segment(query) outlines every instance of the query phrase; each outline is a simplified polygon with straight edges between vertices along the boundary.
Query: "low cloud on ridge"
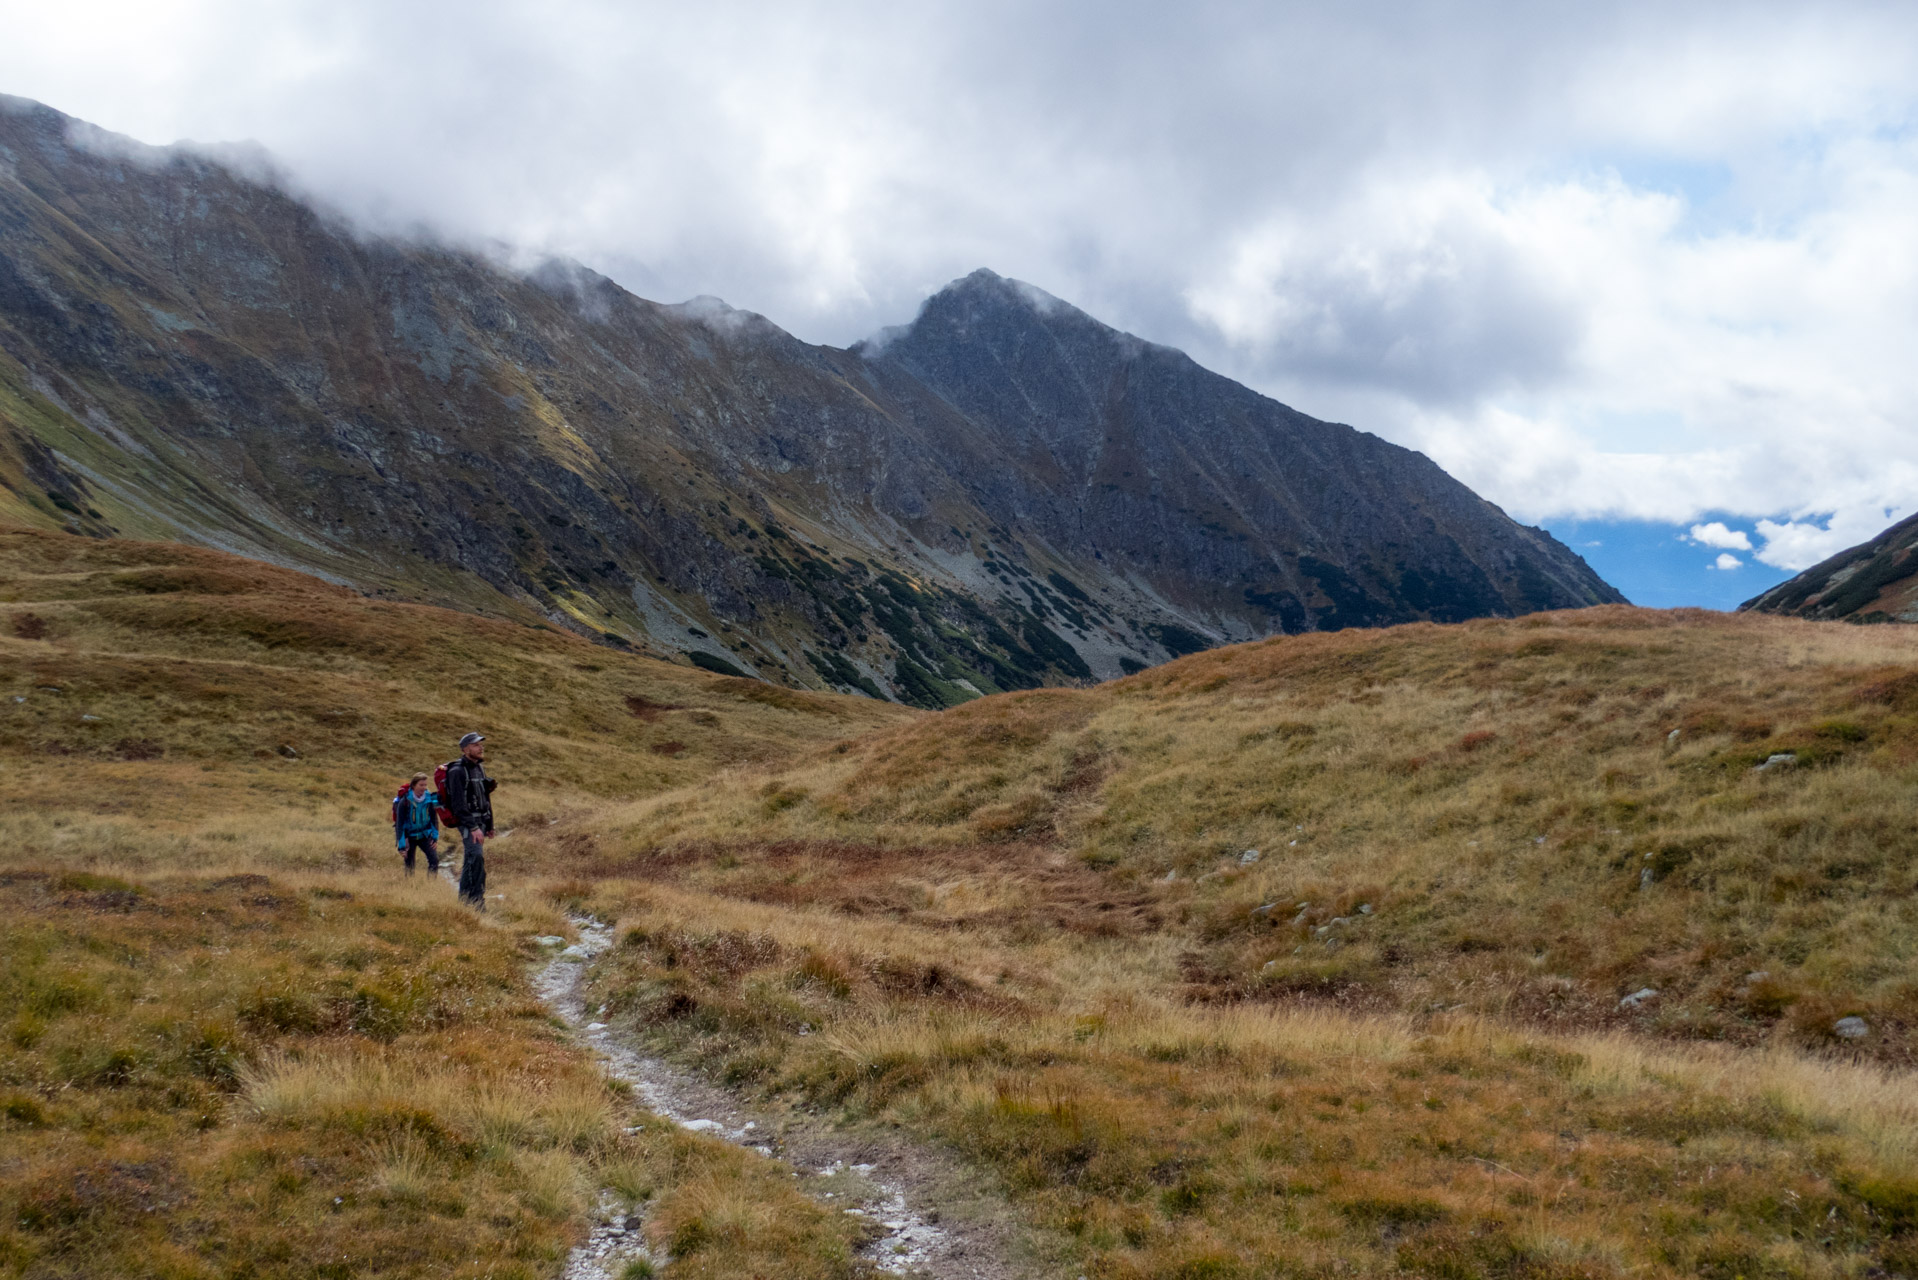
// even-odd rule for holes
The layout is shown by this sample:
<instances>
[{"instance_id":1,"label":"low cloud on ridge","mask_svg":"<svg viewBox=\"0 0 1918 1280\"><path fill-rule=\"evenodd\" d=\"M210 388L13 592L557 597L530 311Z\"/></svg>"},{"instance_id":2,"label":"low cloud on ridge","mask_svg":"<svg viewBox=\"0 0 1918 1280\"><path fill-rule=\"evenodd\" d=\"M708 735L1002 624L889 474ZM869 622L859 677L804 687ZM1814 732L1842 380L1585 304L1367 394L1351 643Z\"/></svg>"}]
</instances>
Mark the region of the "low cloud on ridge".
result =
<instances>
[{"instance_id":1,"label":"low cloud on ridge","mask_svg":"<svg viewBox=\"0 0 1918 1280\"><path fill-rule=\"evenodd\" d=\"M1627 517L1691 524L1714 512L1751 526L1758 561L1797 569L1918 508L1918 240L1918 11L1895 5L1611 5L1559 11L1513 3L1298 5L767 5L344 3L1 4L0 86L146 141L257 139L301 185L370 224L565 253L651 297L720 296L815 341L847 342L909 317L928 290L985 264L1294 403L1419 448L1521 519Z\"/></svg>"}]
</instances>

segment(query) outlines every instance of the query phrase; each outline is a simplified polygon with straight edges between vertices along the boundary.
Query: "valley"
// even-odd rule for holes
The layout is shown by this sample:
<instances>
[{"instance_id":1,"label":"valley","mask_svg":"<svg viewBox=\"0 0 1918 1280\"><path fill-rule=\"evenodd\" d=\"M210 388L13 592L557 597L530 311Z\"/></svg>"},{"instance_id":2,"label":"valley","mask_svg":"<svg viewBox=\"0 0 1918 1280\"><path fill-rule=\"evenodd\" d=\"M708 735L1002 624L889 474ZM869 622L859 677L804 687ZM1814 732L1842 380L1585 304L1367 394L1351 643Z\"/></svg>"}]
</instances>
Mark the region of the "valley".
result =
<instances>
[{"instance_id":1,"label":"valley","mask_svg":"<svg viewBox=\"0 0 1918 1280\"><path fill-rule=\"evenodd\" d=\"M1918 641L1903 629L1620 607L1271 638L1197 654L1094 687L1018 690L938 712L724 676L607 647L560 628L392 601L207 549L20 529L0 534L0 909L6 913L0 1275L558 1275L604 1204L634 1216L663 1275L857 1276L869 1230L776 1162L646 1112L540 1004L531 977L589 919L612 936L580 978L603 1031L706 1081L775 1124L936 1151L1001 1210L1016 1267L1031 1276L1847 1276L1918 1271L1913 765L1918 756ZM502 828L486 917L458 911L445 884L401 876L384 808L394 786L475 726L488 734Z\"/></svg>"}]
</instances>

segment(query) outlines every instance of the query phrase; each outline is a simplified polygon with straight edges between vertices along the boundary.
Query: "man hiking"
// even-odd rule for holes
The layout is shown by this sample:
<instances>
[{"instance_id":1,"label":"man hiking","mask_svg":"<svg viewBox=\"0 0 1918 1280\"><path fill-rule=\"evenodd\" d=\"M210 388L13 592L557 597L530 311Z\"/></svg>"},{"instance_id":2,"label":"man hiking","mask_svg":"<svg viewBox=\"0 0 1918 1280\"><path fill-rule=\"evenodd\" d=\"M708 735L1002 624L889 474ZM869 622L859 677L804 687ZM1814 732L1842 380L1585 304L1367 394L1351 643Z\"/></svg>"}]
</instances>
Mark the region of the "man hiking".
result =
<instances>
[{"instance_id":1,"label":"man hiking","mask_svg":"<svg viewBox=\"0 0 1918 1280\"><path fill-rule=\"evenodd\" d=\"M486 869L484 859L484 841L494 835L494 821L490 797L497 784L486 776L483 768L484 736L475 732L464 735L460 740L461 756L447 766L441 802L451 815L462 841L463 863L459 886L459 898L481 911L485 910Z\"/></svg>"},{"instance_id":2,"label":"man hiking","mask_svg":"<svg viewBox=\"0 0 1918 1280\"><path fill-rule=\"evenodd\" d=\"M414 875L416 851L424 851L429 875L437 875L439 868L437 845L439 826L437 810L439 798L429 787L429 775L423 772L414 774L409 784L394 797L392 808L397 850L403 855L405 871L408 876Z\"/></svg>"}]
</instances>

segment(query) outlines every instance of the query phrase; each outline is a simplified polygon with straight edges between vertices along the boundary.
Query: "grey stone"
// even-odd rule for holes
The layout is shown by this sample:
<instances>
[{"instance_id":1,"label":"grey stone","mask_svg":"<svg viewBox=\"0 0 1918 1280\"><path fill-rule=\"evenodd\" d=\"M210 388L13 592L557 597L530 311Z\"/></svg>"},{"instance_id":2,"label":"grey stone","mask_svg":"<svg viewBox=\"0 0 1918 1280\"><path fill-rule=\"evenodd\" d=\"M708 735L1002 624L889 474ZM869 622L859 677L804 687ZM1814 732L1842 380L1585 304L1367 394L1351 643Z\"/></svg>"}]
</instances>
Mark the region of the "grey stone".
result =
<instances>
[{"instance_id":1,"label":"grey stone","mask_svg":"<svg viewBox=\"0 0 1918 1280\"><path fill-rule=\"evenodd\" d=\"M1660 994L1656 988L1645 987L1619 1000L1619 1007L1627 1009L1637 1009L1641 1007L1647 1002L1657 998Z\"/></svg>"},{"instance_id":2,"label":"grey stone","mask_svg":"<svg viewBox=\"0 0 1918 1280\"><path fill-rule=\"evenodd\" d=\"M1851 1039L1862 1039L1870 1033L1870 1027L1866 1020L1856 1014L1838 1019L1832 1026L1832 1033L1840 1038Z\"/></svg>"}]
</instances>

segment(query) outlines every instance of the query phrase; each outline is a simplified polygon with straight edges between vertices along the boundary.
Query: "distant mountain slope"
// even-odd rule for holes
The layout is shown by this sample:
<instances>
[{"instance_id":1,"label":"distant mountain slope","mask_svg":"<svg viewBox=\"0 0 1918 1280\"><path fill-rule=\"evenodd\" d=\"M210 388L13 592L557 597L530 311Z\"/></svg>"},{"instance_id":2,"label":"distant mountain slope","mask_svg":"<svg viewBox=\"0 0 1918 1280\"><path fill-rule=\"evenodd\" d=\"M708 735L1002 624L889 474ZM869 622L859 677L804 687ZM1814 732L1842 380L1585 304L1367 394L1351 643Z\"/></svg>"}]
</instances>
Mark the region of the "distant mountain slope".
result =
<instances>
[{"instance_id":1,"label":"distant mountain slope","mask_svg":"<svg viewBox=\"0 0 1918 1280\"><path fill-rule=\"evenodd\" d=\"M1895 524L1876 537L1835 555L1740 606L1744 610L1866 623L1918 621L1918 515Z\"/></svg>"},{"instance_id":2,"label":"distant mountain slope","mask_svg":"<svg viewBox=\"0 0 1918 1280\"><path fill-rule=\"evenodd\" d=\"M0 100L0 516L42 527L196 541L316 572L365 591L543 620L708 668L938 705L989 692L1115 675L1183 652L1260 634L1571 607L1621 598L1563 545L1513 522L1424 458L1360 432L1312 420L1019 284L982 272L944 290L892 341L845 350L813 346L715 300L656 305L570 263L517 273L465 249L365 238L240 167L185 148L147 148L18 99Z\"/></svg>"},{"instance_id":3,"label":"distant mountain slope","mask_svg":"<svg viewBox=\"0 0 1918 1280\"><path fill-rule=\"evenodd\" d=\"M955 472L976 476L975 495L1002 520L1016 514L1053 544L1094 547L1107 560L1154 577L1180 604L1218 614L1253 618L1265 633L1524 613L1567 602L1619 602L1623 598L1545 531L1518 526L1422 455L1353 429L1313 419L1199 366L1185 354L1120 333L1041 291L981 270L932 297L915 323L885 344L874 360L916 378L979 425L976 434L944 443ZM1016 458L1023 467L994 467L989 458Z\"/></svg>"}]
</instances>

